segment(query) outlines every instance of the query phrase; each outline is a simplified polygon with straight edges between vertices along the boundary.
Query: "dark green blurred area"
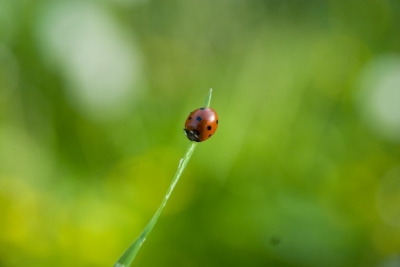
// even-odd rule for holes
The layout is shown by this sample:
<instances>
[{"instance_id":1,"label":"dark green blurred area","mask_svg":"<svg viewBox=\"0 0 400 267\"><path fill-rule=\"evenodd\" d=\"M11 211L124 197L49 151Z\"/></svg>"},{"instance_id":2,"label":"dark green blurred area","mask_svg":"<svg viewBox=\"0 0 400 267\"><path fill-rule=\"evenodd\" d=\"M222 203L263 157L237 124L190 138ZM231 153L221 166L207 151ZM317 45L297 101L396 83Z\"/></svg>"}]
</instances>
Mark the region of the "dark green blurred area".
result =
<instances>
[{"instance_id":1,"label":"dark green blurred area","mask_svg":"<svg viewBox=\"0 0 400 267\"><path fill-rule=\"evenodd\" d=\"M132 266L278 266L400 266L400 2L396 0L316 1L161 1L142 0L96 1L24 1L0 0L0 266L111 266L144 227L158 207L189 142L181 130L189 112L201 106L210 87L214 88L211 106L218 111L220 124L215 136L199 145L156 226Z\"/></svg>"}]
</instances>

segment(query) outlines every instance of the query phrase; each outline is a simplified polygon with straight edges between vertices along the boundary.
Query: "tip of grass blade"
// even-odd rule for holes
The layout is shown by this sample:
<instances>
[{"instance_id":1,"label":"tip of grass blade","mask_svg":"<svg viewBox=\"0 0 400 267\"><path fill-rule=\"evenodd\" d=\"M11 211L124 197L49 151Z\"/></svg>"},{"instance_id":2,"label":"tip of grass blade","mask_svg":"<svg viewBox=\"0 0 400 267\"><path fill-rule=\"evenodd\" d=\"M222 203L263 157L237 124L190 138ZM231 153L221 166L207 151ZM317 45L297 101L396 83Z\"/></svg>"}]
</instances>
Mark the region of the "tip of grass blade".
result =
<instances>
[{"instance_id":1,"label":"tip of grass blade","mask_svg":"<svg viewBox=\"0 0 400 267\"><path fill-rule=\"evenodd\" d=\"M210 88L205 102L204 107L209 108L210 106L211 99L212 95L212 88Z\"/></svg>"}]
</instances>

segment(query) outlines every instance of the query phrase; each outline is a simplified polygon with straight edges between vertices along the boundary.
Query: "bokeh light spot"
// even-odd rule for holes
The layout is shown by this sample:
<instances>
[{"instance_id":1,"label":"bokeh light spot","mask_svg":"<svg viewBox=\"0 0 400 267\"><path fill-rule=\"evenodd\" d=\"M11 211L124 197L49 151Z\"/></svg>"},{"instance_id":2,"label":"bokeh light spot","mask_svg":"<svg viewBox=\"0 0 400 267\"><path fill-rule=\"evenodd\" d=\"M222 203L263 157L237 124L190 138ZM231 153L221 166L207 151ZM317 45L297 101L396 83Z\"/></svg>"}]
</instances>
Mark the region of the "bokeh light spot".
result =
<instances>
[{"instance_id":1,"label":"bokeh light spot","mask_svg":"<svg viewBox=\"0 0 400 267\"><path fill-rule=\"evenodd\" d=\"M72 105L85 115L92 119L103 120L125 114L132 103L134 97L137 93L141 67L140 55L132 39L128 38L121 28L107 11L99 5L79 2L59 2L50 5L46 4L46 7L39 10L39 18L36 27L37 39L47 63L60 69L64 77L68 89L66 93Z\"/></svg>"},{"instance_id":2,"label":"bokeh light spot","mask_svg":"<svg viewBox=\"0 0 400 267\"><path fill-rule=\"evenodd\" d=\"M359 78L359 90L357 93L357 103L361 114L366 124L370 129L381 137L393 141L400 142L400 59L400 55L386 55L375 58L367 65L363 69Z\"/></svg>"}]
</instances>

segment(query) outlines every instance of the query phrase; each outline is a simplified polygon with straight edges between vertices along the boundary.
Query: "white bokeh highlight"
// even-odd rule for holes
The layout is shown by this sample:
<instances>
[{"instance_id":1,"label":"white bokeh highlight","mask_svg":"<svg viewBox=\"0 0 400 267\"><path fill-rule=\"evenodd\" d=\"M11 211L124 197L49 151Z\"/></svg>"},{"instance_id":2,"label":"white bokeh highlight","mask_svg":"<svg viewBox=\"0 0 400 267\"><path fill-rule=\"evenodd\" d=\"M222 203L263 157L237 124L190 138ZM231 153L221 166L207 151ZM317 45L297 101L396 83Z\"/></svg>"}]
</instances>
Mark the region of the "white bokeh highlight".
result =
<instances>
[{"instance_id":1,"label":"white bokeh highlight","mask_svg":"<svg viewBox=\"0 0 400 267\"><path fill-rule=\"evenodd\" d=\"M75 107L87 117L97 120L111 119L123 115L133 103L135 97L140 86L141 68L141 61L139 53L133 39L129 37L117 23L110 12L95 3L81 2L64 2L46 3L45 7L39 9L36 30L39 47L50 66L59 69L67 85L66 95L71 103Z\"/></svg>"},{"instance_id":2,"label":"white bokeh highlight","mask_svg":"<svg viewBox=\"0 0 400 267\"><path fill-rule=\"evenodd\" d=\"M390 141L400 142L400 55L393 54L378 57L374 59L362 69L358 82L359 86L356 97L356 102L363 120L370 129L379 136Z\"/></svg>"}]
</instances>

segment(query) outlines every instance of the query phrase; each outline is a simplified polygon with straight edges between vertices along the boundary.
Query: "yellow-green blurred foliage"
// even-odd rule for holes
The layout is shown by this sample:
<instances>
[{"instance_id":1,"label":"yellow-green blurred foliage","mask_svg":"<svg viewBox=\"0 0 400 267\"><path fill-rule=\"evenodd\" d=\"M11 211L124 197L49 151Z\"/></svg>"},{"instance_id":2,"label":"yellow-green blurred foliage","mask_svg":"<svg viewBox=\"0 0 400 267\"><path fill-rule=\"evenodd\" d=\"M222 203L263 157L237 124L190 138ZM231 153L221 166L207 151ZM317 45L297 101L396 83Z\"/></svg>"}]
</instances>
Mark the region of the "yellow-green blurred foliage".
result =
<instances>
[{"instance_id":1,"label":"yellow-green blurred foliage","mask_svg":"<svg viewBox=\"0 0 400 267\"><path fill-rule=\"evenodd\" d=\"M26 1L0 0L0 266L111 266L140 232L157 209L189 142L181 131L187 114L202 105L210 87L215 88L211 106L218 111L220 122L216 136L198 146L166 208L135 261L135 266L183 266L187 267L256 266L400 266L400 0L269 1L265 0L198 1L178 0Z\"/></svg>"}]
</instances>

